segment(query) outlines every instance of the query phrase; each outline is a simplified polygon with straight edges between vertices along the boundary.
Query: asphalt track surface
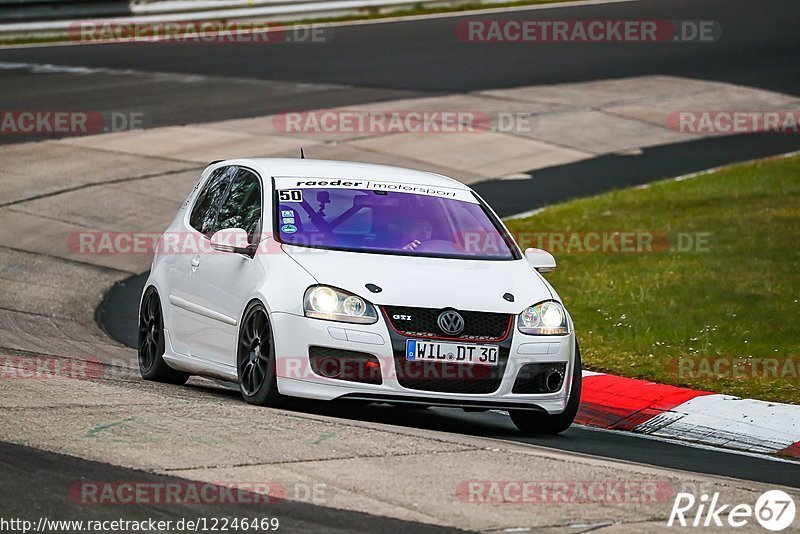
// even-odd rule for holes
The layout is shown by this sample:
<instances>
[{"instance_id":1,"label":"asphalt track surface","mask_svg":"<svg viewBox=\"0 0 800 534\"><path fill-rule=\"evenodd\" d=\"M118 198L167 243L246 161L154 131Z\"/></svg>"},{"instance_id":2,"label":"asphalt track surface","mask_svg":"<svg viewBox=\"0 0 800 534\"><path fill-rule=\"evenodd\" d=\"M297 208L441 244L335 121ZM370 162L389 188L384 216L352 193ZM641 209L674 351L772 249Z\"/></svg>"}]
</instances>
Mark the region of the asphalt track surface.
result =
<instances>
[{"instance_id":1,"label":"asphalt track surface","mask_svg":"<svg viewBox=\"0 0 800 534\"><path fill-rule=\"evenodd\" d=\"M369 532L385 534L405 531L430 533L463 532L458 530L289 501L254 504L161 504L81 505L79 495L70 491L80 481L124 481L140 484L184 484L190 482L183 479L152 474L39 450L19 445L0 442L0 470L3 474L3 482L0 486L0 510L4 518L19 518L37 522L39 517L55 520L72 520L113 521L122 518L129 521L171 521L175 524L182 519L193 520L200 518L258 519L276 517L280 521L279 532L305 533L323 531L343 534ZM235 495L242 503L253 502L254 495ZM65 528L51 531L66 532L72 531Z\"/></svg>"},{"instance_id":2,"label":"asphalt track surface","mask_svg":"<svg viewBox=\"0 0 800 534\"><path fill-rule=\"evenodd\" d=\"M235 43L215 44L181 43L117 43L97 45L49 46L0 50L0 104L3 109L58 109L145 112L148 126L195 123L409 97L528 85L576 82L647 75L670 75L740 84L795 95L800 94L800 11L795 0L754 1L750 0L644 0L640 1L522 11L336 27L329 31L327 43ZM546 20L571 19L607 19L712 20L722 28L721 38L714 42L684 43L521 43L517 44L463 43L456 36L456 26L466 18ZM82 73L55 71L32 73L33 67L10 67L13 63L96 68ZM31 138L8 136L0 142L16 142ZM313 89L299 84L324 84Z\"/></svg>"},{"instance_id":3,"label":"asphalt track surface","mask_svg":"<svg viewBox=\"0 0 800 534\"><path fill-rule=\"evenodd\" d=\"M758 2L751 0L647 0L638 2L455 17L334 28L332 40L325 44L224 44L111 44L92 46L53 46L0 50L0 107L4 109L76 109L145 111L150 126L196 123L280 112L485 89L662 74L741 84L796 95L800 94L800 13L794 0ZM341 405L299 402L296 409L330 415L523 441L537 445L671 468L792 486L800 486L800 465L577 427L558 436L522 439L503 415L492 412L466 414L456 410L433 409L422 412L377 406L341 409ZM533 172L533 180L484 182L476 187L505 216L549 203L712 167L721 164L800 149L797 135L769 135L711 139L648 149L640 156L611 156ZM455 27L462 17L517 19L622 19L715 20L723 29L723 38L716 43L506 45L466 44L455 39ZM6 484L0 485L3 507L20 517L34 508L67 518L75 509L63 488L81 476L98 480L129 479L131 475L120 468L0 443L0 463ZM278 515L290 531L337 525L344 533L368 525L370 531L418 530L426 526L289 503ZM116 287L98 312L98 320L120 340L132 334L142 275ZM46 72L28 64L91 67L83 73L60 68ZM513 200L521 190L537 199L537 204L516 205ZM184 511L136 510L147 518ZM214 510L191 509L195 516L214 517ZM1 143L26 141L32 138L4 137ZM235 399L237 392L221 392ZM311 91L302 84L315 84Z\"/></svg>"}]
</instances>

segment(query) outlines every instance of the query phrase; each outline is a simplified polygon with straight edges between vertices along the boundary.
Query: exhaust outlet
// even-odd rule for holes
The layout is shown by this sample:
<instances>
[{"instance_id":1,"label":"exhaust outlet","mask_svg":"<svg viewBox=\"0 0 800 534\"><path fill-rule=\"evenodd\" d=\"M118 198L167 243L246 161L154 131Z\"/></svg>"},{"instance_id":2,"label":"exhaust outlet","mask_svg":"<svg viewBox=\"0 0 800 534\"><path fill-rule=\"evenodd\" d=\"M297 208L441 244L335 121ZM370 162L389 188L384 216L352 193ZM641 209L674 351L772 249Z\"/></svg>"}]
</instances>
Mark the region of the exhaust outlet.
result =
<instances>
[{"instance_id":1,"label":"exhaust outlet","mask_svg":"<svg viewBox=\"0 0 800 534\"><path fill-rule=\"evenodd\" d=\"M545 386L548 392L552 393L557 392L561 388L563 381L563 377L561 373L556 369L551 369L547 374L545 380Z\"/></svg>"},{"instance_id":2,"label":"exhaust outlet","mask_svg":"<svg viewBox=\"0 0 800 534\"><path fill-rule=\"evenodd\" d=\"M567 374L567 362L539 362L524 364L518 372L514 385L512 389L512 393L523 394L551 394L560 391L564 386Z\"/></svg>"},{"instance_id":3,"label":"exhaust outlet","mask_svg":"<svg viewBox=\"0 0 800 534\"><path fill-rule=\"evenodd\" d=\"M333 358L326 358L321 361L317 371L319 374L327 378L338 378L340 374L340 363L337 359Z\"/></svg>"}]
</instances>

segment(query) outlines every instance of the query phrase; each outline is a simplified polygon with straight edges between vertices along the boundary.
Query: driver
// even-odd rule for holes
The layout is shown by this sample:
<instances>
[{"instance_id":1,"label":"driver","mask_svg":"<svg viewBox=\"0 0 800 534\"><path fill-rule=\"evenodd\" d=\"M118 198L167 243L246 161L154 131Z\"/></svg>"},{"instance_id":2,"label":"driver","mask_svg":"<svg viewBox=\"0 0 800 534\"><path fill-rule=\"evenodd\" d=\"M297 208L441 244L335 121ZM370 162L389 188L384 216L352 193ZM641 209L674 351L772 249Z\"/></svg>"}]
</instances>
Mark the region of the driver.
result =
<instances>
[{"instance_id":1,"label":"driver","mask_svg":"<svg viewBox=\"0 0 800 534\"><path fill-rule=\"evenodd\" d=\"M431 238L433 230L433 224L429 221L422 218L411 223L405 233L407 244L401 248L402 250L413 251L423 243Z\"/></svg>"}]
</instances>

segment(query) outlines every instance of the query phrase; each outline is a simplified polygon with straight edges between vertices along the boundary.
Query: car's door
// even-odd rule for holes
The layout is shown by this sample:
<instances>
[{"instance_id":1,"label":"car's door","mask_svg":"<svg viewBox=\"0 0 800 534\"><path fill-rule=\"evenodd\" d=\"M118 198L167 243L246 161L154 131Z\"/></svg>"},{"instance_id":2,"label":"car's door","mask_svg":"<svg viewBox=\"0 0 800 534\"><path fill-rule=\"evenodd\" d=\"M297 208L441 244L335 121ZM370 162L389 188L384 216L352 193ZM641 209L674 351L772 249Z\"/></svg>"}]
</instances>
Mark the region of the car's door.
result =
<instances>
[{"instance_id":1,"label":"car's door","mask_svg":"<svg viewBox=\"0 0 800 534\"><path fill-rule=\"evenodd\" d=\"M169 320L166 326L169 331L173 349L180 354L203 357L202 351L197 349L193 343L195 335L207 328L203 314L207 308L202 303L196 272L204 255L210 250L210 238L214 230L218 208L236 172L237 167L228 166L215 169L201 186L200 191L195 197L191 207L177 229L178 244L167 260L167 275L169 283L169 303L170 307Z\"/></svg>"},{"instance_id":2,"label":"car's door","mask_svg":"<svg viewBox=\"0 0 800 534\"><path fill-rule=\"evenodd\" d=\"M212 312L203 316L205 327L193 335L193 350L201 351L202 355L220 364L234 367L237 345L238 325L245 307L257 288L265 280L264 263L245 254L215 251L201 256L199 264L193 274L197 289L198 303ZM240 227L247 232L249 244L257 244L261 241L263 209L263 188L260 177L253 171L239 166L232 178L232 182L219 206L213 232Z\"/></svg>"}]
</instances>

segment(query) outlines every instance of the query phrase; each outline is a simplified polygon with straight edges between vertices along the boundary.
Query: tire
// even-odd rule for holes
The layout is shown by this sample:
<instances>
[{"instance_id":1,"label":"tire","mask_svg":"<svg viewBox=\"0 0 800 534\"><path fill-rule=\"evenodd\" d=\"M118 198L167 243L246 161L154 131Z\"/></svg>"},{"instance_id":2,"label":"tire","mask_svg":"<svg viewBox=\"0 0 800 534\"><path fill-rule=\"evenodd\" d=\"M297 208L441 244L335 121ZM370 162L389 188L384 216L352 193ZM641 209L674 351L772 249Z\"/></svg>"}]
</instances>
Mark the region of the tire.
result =
<instances>
[{"instance_id":1,"label":"tire","mask_svg":"<svg viewBox=\"0 0 800 534\"><path fill-rule=\"evenodd\" d=\"M154 287L150 287L145 293L140 307L138 325L138 357L140 373L144 380L181 385L185 384L191 374L173 369L162 359L165 351L165 342L163 316L159 295Z\"/></svg>"},{"instance_id":2,"label":"tire","mask_svg":"<svg viewBox=\"0 0 800 534\"><path fill-rule=\"evenodd\" d=\"M523 410L511 410L509 414L513 422L523 434L556 434L567 430L573 422L579 409L582 380L580 351L576 340L575 349L575 364L573 372L569 399L566 408L561 414L553 415L544 414L539 412Z\"/></svg>"},{"instance_id":3,"label":"tire","mask_svg":"<svg viewBox=\"0 0 800 534\"><path fill-rule=\"evenodd\" d=\"M245 401L250 404L265 406L278 406L284 398L279 394L277 386L275 347L274 340L268 315L263 305L256 301L247 307L243 315L237 342L237 357L236 364L240 391Z\"/></svg>"}]
</instances>

